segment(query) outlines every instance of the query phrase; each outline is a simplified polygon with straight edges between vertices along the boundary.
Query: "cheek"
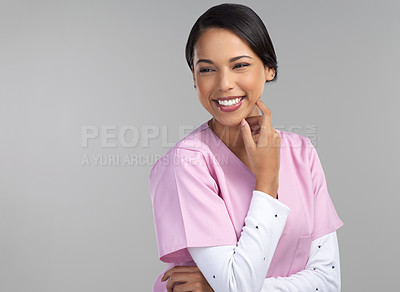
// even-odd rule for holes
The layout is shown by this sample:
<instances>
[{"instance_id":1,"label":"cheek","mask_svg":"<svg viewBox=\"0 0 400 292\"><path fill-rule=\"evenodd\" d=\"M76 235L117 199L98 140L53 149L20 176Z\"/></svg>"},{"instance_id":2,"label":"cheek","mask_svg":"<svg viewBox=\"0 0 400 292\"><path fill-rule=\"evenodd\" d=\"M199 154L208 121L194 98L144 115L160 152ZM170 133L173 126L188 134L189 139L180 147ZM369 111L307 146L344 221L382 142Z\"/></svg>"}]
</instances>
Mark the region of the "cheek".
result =
<instances>
[{"instance_id":1,"label":"cheek","mask_svg":"<svg viewBox=\"0 0 400 292\"><path fill-rule=\"evenodd\" d=\"M202 99L204 99L208 97L213 91L215 87L215 86L212 80L210 79L208 80L202 80L198 82L197 87L198 96Z\"/></svg>"},{"instance_id":2,"label":"cheek","mask_svg":"<svg viewBox=\"0 0 400 292\"><path fill-rule=\"evenodd\" d=\"M241 80L240 78L240 83L242 88L249 92L259 93L264 87L264 80L262 75L258 74L246 74L246 76L242 76Z\"/></svg>"},{"instance_id":3,"label":"cheek","mask_svg":"<svg viewBox=\"0 0 400 292\"><path fill-rule=\"evenodd\" d=\"M206 107L208 106L211 93L212 92L209 87L202 83L203 84L198 83L197 88L197 95L200 102L204 107Z\"/></svg>"},{"instance_id":4,"label":"cheek","mask_svg":"<svg viewBox=\"0 0 400 292\"><path fill-rule=\"evenodd\" d=\"M209 90L213 87L215 82L214 78L199 78L198 81L198 86L201 90L206 91L204 90Z\"/></svg>"}]
</instances>

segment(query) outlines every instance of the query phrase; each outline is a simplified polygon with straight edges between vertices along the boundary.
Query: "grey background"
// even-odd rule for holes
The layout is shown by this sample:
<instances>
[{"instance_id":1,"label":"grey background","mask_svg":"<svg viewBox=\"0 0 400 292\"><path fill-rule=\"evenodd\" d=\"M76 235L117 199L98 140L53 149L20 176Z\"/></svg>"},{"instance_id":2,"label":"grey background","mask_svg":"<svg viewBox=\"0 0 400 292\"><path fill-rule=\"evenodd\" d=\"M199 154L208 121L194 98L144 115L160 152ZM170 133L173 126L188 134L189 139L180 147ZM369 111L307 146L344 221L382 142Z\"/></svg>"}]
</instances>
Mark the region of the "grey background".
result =
<instances>
[{"instance_id":1,"label":"grey background","mask_svg":"<svg viewBox=\"0 0 400 292\"><path fill-rule=\"evenodd\" d=\"M30 1L4 1L0 2L0 140L0 291L150 291L156 276L166 267L158 259L150 198L148 192L148 174L153 162L130 165L81 165L83 157L93 155L121 157L135 155L150 159L163 154L181 137L178 130L185 126L193 129L210 118L195 95L191 74L184 60L184 48L191 26L203 12L220 1ZM344 226L338 230L341 257L342 291L382 291L396 287L399 238L397 233L399 197L399 79L400 51L399 28L400 5L398 1L242 1L258 13L268 28L278 56L279 82L266 86L262 100L272 109L272 124L277 128L304 134L309 124L317 129L315 144L327 178L329 192ZM113 133L128 125L142 131L147 126L161 132L152 140L140 134L139 144L126 148L114 138L115 146L108 147L101 141L102 135L89 141L88 147L83 147L81 130L85 125L97 128L114 127Z\"/></svg>"}]
</instances>

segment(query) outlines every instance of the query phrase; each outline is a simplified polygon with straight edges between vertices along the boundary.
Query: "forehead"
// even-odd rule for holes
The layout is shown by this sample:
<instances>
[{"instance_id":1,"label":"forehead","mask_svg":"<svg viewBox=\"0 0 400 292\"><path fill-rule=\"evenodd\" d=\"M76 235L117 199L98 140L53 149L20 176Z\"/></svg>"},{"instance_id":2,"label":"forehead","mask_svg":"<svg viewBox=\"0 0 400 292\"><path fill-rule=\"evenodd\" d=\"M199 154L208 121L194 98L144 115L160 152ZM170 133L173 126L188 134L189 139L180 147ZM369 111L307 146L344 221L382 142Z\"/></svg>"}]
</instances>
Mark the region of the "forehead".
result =
<instances>
[{"instance_id":1,"label":"forehead","mask_svg":"<svg viewBox=\"0 0 400 292\"><path fill-rule=\"evenodd\" d=\"M234 33L228 30L219 28L212 28L202 33L196 44L194 48L194 59L205 58L218 59L225 60L235 56L242 55L246 55L253 56L255 55L249 46L244 40Z\"/></svg>"}]
</instances>

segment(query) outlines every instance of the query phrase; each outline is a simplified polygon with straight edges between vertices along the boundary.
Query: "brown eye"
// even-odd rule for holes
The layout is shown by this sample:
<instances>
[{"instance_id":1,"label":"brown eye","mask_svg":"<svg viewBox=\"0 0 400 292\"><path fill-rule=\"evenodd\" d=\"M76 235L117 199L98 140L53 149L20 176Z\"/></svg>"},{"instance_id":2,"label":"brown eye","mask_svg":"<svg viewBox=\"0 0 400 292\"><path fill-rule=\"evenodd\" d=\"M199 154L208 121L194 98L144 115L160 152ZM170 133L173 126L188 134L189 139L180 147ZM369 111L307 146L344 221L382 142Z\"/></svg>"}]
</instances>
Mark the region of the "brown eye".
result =
<instances>
[{"instance_id":1,"label":"brown eye","mask_svg":"<svg viewBox=\"0 0 400 292\"><path fill-rule=\"evenodd\" d=\"M245 63L242 63L235 65L234 69L235 68L243 68L247 66L249 66L249 64Z\"/></svg>"},{"instance_id":2,"label":"brown eye","mask_svg":"<svg viewBox=\"0 0 400 292\"><path fill-rule=\"evenodd\" d=\"M202 68L198 71L201 73L205 72L206 73L211 71L211 70L210 68ZM206 71L209 70L210 70L210 71Z\"/></svg>"}]
</instances>

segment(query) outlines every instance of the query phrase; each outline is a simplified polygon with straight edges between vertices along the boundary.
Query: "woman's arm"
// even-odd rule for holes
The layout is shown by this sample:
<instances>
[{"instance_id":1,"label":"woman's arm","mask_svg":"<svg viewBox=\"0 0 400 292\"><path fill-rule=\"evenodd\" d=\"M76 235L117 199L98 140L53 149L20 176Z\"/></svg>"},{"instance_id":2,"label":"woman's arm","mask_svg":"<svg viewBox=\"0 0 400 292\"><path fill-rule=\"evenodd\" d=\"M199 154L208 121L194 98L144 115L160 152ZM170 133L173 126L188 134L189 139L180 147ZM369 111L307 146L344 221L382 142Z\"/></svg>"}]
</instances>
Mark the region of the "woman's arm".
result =
<instances>
[{"instance_id":1,"label":"woman's arm","mask_svg":"<svg viewBox=\"0 0 400 292\"><path fill-rule=\"evenodd\" d=\"M301 271L288 277L265 278L261 292L276 292L280 291L291 292L318 291L324 291L335 292L340 291L341 287L339 249L336 231L328 234L314 240L311 245L309 259L304 270Z\"/></svg>"},{"instance_id":2,"label":"woman's arm","mask_svg":"<svg viewBox=\"0 0 400 292\"><path fill-rule=\"evenodd\" d=\"M237 245L230 245L206 247L188 247L189 252L206 279L215 292L248 291L260 291L277 245L283 231L290 208L264 192L253 190L253 196L241 235Z\"/></svg>"},{"instance_id":3,"label":"woman's arm","mask_svg":"<svg viewBox=\"0 0 400 292\"><path fill-rule=\"evenodd\" d=\"M311 245L309 259L305 269L288 277L265 278L260 292L295 292L318 291L324 291L335 292L340 291L341 287L339 250L336 230L335 231L314 240ZM212 256L217 260L224 261L223 253L228 252L233 246L223 246L221 247L215 247L199 248L196 255L199 261L199 257L206 258ZM208 273L216 269L211 264L203 267L204 272ZM257 257L253 254L250 254L249 257ZM239 275L239 278L245 277L245 275ZM238 273L242 272L239 269ZM251 249L249 252L252 253Z\"/></svg>"}]
</instances>

